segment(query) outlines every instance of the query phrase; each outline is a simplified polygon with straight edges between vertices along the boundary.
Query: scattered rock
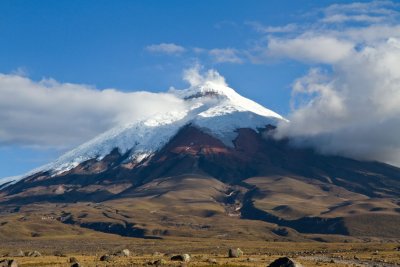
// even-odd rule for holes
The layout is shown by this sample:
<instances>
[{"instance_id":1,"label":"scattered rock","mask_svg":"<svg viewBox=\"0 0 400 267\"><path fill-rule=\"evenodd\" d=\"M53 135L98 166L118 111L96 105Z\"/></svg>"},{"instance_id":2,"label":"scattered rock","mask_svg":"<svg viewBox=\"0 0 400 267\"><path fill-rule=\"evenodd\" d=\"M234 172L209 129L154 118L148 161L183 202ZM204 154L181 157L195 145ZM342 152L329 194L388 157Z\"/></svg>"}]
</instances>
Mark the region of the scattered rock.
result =
<instances>
[{"instance_id":1,"label":"scattered rock","mask_svg":"<svg viewBox=\"0 0 400 267\"><path fill-rule=\"evenodd\" d=\"M211 264L218 264L217 260L213 258L212 259L208 259L207 262Z\"/></svg>"},{"instance_id":2,"label":"scattered rock","mask_svg":"<svg viewBox=\"0 0 400 267\"><path fill-rule=\"evenodd\" d=\"M271 263L268 267L302 267L302 265L287 257L281 257Z\"/></svg>"},{"instance_id":3,"label":"scattered rock","mask_svg":"<svg viewBox=\"0 0 400 267\"><path fill-rule=\"evenodd\" d=\"M237 258L243 256L243 251L239 248L230 248L228 254L229 258Z\"/></svg>"},{"instance_id":4,"label":"scattered rock","mask_svg":"<svg viewBox=\"0 0 400 267\"><path fill-rule=\"evenodd\" d=\"M70 257L69 259L69 263L76 263L79 261L74 257Z\"/></svg>"},{"instance_id":5,"label":"scattered rock","mask_svg":"<svg viewBox=\"0 0 400 267\"><path fill-rule=\"evenodd\" d=\"M158 259L160 260L156 260L152 262L149 262L148 265L161 266L166 264L166 261L163 259Z\"/></svg>"},{"instance_id":6,"label":"scattered rock","mask_svg":"<svg viewBox=\"0 0 400 267\"><path fill-rule=\"evenodd\" d=\"M171 257L172 262L173 261L176 261L189 262L190 260L191 259L189 254L182 254L178 255L175 255Z\"/></svg>"},{"instance_id":7,"label":"scattered rock","mask_svg":"<svg viewBox=\"0 0 400 267\"><path fill-rule=\"evenodd\" d=\"M107 254L106 254L104 256L103 254L100 258L100 261L108 261L112 260L112 256L111 256Z\"/></svg>"},{"instance_id":8,"label":"scattered rock","mask_svg":"<svg viewBox=\"0 0 400 267\"><path fill-rule=\"evenodd\" d=\"M7 259L3 260L0 260L0 267L18 267L18 263L14 260L12 259L8 260Z\"/></svg>"},{"instance_id":9,"label":"scattered rock","mask_svg":"<svg viewBox=\"0 0 400 267\"><path fill-rule=\"evenodd\" d=\"M27 252L26 256L27 255L29 257L41 257L42 256L40 252L36 251L30 251L32 252Z\"/></svg>"},{"instance_id":10,"label":"scattered rock","mask_svg":"<svg viewBox=\"0 0 400 267\"><path fill-rule=\"evenodd\" d=\"M124 257L129 257L130 255L130 251L128 249L125 249L118 251L112 255L115 255L113 256Z\"/></svg>"}]
</instances>

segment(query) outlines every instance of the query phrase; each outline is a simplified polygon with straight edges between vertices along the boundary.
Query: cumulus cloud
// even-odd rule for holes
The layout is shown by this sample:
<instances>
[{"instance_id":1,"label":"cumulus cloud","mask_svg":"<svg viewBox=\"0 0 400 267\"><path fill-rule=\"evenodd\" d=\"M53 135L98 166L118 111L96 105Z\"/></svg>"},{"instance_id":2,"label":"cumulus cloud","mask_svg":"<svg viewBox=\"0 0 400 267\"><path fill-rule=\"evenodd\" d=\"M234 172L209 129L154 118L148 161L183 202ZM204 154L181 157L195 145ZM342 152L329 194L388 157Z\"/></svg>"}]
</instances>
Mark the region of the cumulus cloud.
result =
<instances>
[{"instance_id":1,"label":"cumulus cloud","mask_svg":"<svg viewBox=\"0 0 400 267\"><path fill-rule=\"evenodd\" d=\"M145 48L148 52L155 53L162 53L171 55L175 55L184 53L186 50L185 48L179 45L177 45L173 43L159 43L161 44L156 44L150 45Z\"/></svg>"},{"instance_id":2,"label":"cumulus cloud","mask_svg":"<svg viewBox=\"0 0 400 267\"><path fill-rule=\"evenodd\" d=\"M209 52L210 56L213 58L214 62L219 63L242 63L243 61L239 55L239 51L237 49L229 48L225 48L223 49L211 49Z\"/></svg>"},{"instance_id":3,"label":"cumulus cloud","mask_svg":"<svg viewBox=\"0 0 400 267\"><path fill-rule=\"evenodd\" d=\"M172 95L160 93L138 92L127 93L112 89L98 90L86 85L66 83L60 83L52 79L44 79L40 81L36 81L14 74L0 74L0 145L24 145L41 147L68 148L81 143L112 127L148 117L160 112L166 112L172 108L179 109L183 102Z\"/></svg>"},{"instance_id":4,"label":"cumulus cloud","mask_svg":"<svg viewBox=\"0 0 400 267\"><path fill-rule=\"evenodd\" d=\"M308 62L333 63L341 60L349 56L353 50L353 43L345 40L342 40L329 36L308 34L289 39L285 38L270 38L266 52L267 56L274 57L285 57Z\"/></svg>"},{"instance_id":5,"label":"cumulus cloud","mask_svg":"<svg viewBox=\"0 0 400 267\"><path fill-rule=\"evenodd\" d=\"M336 26L331 28L319 25L304 31L297 36L283 36L276 40L271 37L272 43L268 47L268 53L274 53L282 57L310 63L311 67L308 74L298 79L293 83L291 104L292 110L288 117L291 123L283 123L277 128L276 138L288 137L297 145L312 146L322 153L343 155L360 159L384 161L400 166L400 35L398 23L384 23L369 21L373 24L359 26L347 25ZM371 5L378 5L377 2L330 6L330 14L334 14L338 10L345 10L355 16L359 14L369 14ZM393 14L388 9L382 8L372 12ZM306 40L303 36L318 36L318 39L310 38ZM385 2L388 7L393 2ZM309 51L304 47L310 46ZM296 49L298 54L294 53Z\"/></svg>"},{"instance_id":6,"label":"cumulus cloud","mask_svg":"<svg viewBox=\"0 0 400 267\"><path fill-rule=\"evenodd\" d=\"M395 164L400 164L400 77L400 39L389 39L384 43L374 46L367 46L357 53L335 65L333 73L325 74L314 68L305 76L295 82L293 88L293 113L289 115L290 124L283 124L278 127L278 137L293 137L296 143L311 145L326 153L342 154L362 159L375 160L380 160Z\"/></svg>"}]
</instances>

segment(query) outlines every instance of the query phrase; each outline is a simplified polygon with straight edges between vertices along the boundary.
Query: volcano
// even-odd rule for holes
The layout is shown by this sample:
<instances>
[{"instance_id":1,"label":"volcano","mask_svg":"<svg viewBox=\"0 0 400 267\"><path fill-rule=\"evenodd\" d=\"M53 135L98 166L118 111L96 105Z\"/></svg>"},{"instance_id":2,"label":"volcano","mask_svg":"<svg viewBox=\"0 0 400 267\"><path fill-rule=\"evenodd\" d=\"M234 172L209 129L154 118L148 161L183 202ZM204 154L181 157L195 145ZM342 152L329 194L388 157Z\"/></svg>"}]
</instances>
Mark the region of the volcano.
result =
<instances>
[{"instance_id":1,"label":"volcano","mask_svg":"<svg viewBox=\"0 0 400 267\"><path fill-rule=\"evenodd\" d=\"M240 95L224 83L208 81L184 90L172 89L168 92L183 100L184 108L157 115L112 129L60 157L55 161L18 178L14 177L0 180L0 212L2 219L15 222L0 227L0 234L4 227L21 227L32 229L39 218L53 218L54 225L65 227L78 227L125 236L149 238L163 238L167 236L185 236L281 240L296 240L344 238L400 238L398 227L400 220L400 169L383 163L357 160L339 156L322 155L310 148L293 147L289 139L277 140L273 137L277 125L290 122L278 114ZM16 215L23 215L24 221L15 221ZM46 235L47 231L42 231L37 235Z\"/></svg>"}]
</instances>

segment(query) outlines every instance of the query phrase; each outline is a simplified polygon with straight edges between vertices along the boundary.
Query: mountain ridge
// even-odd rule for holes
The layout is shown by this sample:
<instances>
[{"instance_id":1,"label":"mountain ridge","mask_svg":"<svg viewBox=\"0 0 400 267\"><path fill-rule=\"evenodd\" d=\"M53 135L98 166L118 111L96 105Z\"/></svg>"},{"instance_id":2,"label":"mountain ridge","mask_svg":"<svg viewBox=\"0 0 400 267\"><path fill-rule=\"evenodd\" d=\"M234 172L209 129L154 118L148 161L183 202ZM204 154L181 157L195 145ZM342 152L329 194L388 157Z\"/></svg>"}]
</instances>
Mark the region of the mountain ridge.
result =
<instances>
[{"instance_id":1,"label":"mountain ridge","mask_svg":"<svg viewBox=\"0 0 400 267\"><path fill-rule=\"evenodd\" d=\"M286 121L282 116L248 99L241 96L225 84L220 82L205 81L205 83L181 90L172 89L168 92L184 100L185 109L173 111L130 123L125 125L115 127L70 151L66 153L53 162L31 171L27 175L42 171L51 171L56 174L60 174L73 168L85 161L91 159L101 159L107 155L116 147L123 154L130 150L129 158L138 163L160 149L183 127L188 124L192 124L217 137L230 146L235 137L235 130L239 128L252 128L263 127L270 123L276 125L279 120ZM0 179L0 184L14 183L25 176Z\"/></svg>"}]
</instances>

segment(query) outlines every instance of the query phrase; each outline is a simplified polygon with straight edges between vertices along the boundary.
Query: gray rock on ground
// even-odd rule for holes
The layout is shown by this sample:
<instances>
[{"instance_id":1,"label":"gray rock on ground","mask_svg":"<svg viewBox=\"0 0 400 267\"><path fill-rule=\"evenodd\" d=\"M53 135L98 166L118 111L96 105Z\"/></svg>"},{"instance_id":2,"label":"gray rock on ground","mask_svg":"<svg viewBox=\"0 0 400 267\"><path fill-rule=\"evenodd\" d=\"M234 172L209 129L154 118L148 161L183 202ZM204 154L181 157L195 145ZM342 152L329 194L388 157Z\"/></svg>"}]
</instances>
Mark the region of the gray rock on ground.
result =
<instances>
[{"instance_id":1,"label":"gray rock on ground","mask_svg":"<svg viewBox=\"0 0 400 267\"><path fill-rule=\"evenodd\" d=\"M18 263L15 260L11 259L10 260L6 259L4 260L0 260L0 267L18 267Z\"/></svg>"},{"instance_id":2,"label":"gray rock on ground","mask_svg":"<svg viewBox=\"0 0 400 267\"><path fill-rule=\"evenodd\" d=\"M42 256L40 252L36 251L29 251L31 252L27 252L26 255L26 256L31 257L40 257Z\"/></svg>"},{"instance_id":3,"label":"gray rock on ground","mask_svg":"<svg viewBox=\"0 0 400 267\"><path fill-rule=\"evenodd\" d=\"M242 256L243 256L243 251L239 248L230 248L228 252L228 257L231 258L238 258Z\"/></svg>"},{"instance_id":4,"label":"gray rock on ground","mask_svg":"<svg viewBox=\"0 0 400 267\"><path fill-rule=\"evenodd\" d=\"M218 264L217 260L213 258L209 259L206 261L210 264Z\"/></svg>"},{"instance_id":5,"label":"gray rock on ground","mask_svg":"<svg viewBox=\"0 0 400 267\"><path fill-rule=\"evenodd\" d=\"M173 261L177 261L188 262L192 259L191 258L189 254L182 254L178 255L175 255L171 257L172 262Z\"/></svg>"},{"instance_id":6,"label":"gray rock on ground","mask_svg":"<svg viewBox=\"0 0 400 267\"><path fill-rule=\"evenodd\" d=\"M300 264L295 262L294 260L287 257L282 257L277 259L267 266L270 267L304 267Z\"/></svg>"},{"instance_id":7,"label":"gray rock on ground","mask_svg":"<svg viewBox=\"0 0 400 267\"><path fill-rule=\"evenodd\" d=\"M100 261L108 261L112 260L112 256L111 256L107 254L106 254L104 256L103 254L100 258Z\"/></svg>"},{"instance_id":8,"label":"gray rock on ground","mask_svg":"<svg viewBox=\"0 0 400 267\"><path fill-rule=\"evenodd\" d=\"M114 256L123 257L129 257L130 255L130 251L128 249L124 249L119 251L118 251L113 254Z\"/></svg>"}]
</instances>

